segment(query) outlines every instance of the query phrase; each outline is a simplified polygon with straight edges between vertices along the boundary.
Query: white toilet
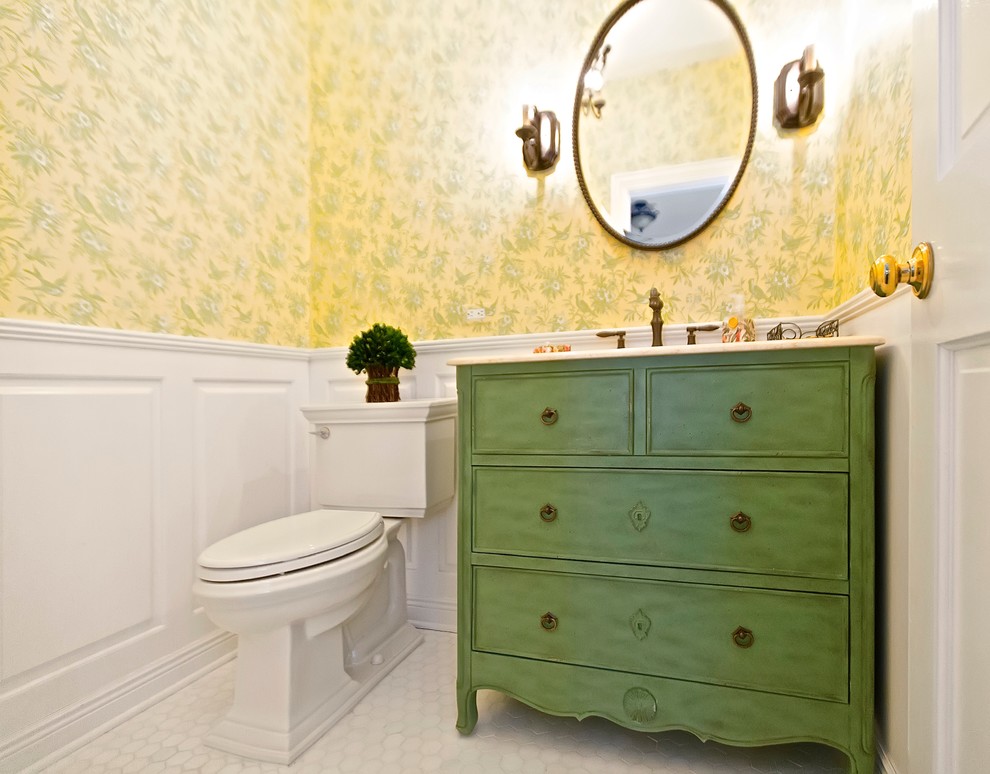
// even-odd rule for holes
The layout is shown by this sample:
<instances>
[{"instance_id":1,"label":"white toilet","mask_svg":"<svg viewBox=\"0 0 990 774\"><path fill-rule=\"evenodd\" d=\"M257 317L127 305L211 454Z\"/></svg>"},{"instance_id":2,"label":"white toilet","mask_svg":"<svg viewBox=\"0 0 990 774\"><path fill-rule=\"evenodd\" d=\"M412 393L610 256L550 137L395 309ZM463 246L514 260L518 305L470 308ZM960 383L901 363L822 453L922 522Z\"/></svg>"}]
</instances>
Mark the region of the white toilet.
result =
<instances>
[{"instance_id":1,"label":"white toilet","mask_svg":"<svg viewBox=\"0 0 990 774\"><path fill-rule=\"evenodd\" d=\"M384 518L369 501L380 500L380 510L407 518L427 515L452 501L454 486L454 423L456 398L395 403L316 407L303 412L317 426L313 490L320 509L260 524L221 540L201 552L193 591L210 620L239 636L233 708L204 740L212 746L250 758L288 764L310 746L423 640L407 619L404 549L397 538L402 518Z\"/></svg>"}]
</instances>

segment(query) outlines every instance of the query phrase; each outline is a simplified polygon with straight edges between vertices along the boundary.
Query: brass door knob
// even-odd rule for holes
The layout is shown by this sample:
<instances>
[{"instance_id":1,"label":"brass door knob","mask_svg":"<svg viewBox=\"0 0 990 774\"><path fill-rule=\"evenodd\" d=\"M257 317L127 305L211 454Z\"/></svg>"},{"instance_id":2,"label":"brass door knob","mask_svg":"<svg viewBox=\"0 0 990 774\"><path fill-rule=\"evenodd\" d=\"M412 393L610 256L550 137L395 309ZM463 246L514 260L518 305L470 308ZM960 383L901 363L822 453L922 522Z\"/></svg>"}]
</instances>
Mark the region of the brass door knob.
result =
<instances>
[{"instance_id":1,"label":"brass door knob","mask_svg":"<svg viewBox=\"0 0 990 774\"><path fill-rule=\"evenodd\" d=\"M931 285L934 268L934 250L929 242L920 242L914 249L911 259L906 263L898 263L892 255L884 255L876 259L870 270L870 282L872 290L880 297L890 296L899 284L903 282L911 286L915 295L921 300L928 295Z\"/></svg>"}]
</instances>

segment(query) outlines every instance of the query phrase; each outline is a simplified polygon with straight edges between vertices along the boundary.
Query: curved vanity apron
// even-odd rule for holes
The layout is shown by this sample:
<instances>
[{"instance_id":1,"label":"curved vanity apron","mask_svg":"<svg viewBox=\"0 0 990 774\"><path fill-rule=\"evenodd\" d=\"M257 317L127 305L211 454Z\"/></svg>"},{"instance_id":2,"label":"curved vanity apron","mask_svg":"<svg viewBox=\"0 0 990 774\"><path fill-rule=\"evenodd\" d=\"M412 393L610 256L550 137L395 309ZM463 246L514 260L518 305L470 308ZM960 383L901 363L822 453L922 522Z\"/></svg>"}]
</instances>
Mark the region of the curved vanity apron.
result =
<instances>
[{"instance_id":1,"label":"curved vanity apron","mask_svg":"<svg viewBox=\"0 0 990 774\"><path fill-rule=\"evenodd\" d=\"M380 513L365 511L347 511L323 509L289 516L260 524L220 540L203 551L198 558L198 577L204 581L227 582L251 580L299 570L325 563L352 553L370 544L383 534L384 524Z\"/></svg>"}]
</instances>

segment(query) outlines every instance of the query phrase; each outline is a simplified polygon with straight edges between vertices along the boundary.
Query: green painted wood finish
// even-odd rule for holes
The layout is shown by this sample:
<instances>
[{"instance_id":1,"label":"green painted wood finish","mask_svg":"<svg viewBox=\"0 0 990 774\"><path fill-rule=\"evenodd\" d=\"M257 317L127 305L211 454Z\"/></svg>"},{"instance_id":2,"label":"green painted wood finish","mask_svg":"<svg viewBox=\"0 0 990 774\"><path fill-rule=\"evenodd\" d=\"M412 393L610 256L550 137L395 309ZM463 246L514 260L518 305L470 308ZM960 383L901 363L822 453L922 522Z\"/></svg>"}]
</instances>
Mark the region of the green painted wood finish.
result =
<instances>
[{"instance_id":1,"label":"green painted wood finish","mask_svg":"<svg viewBox=\"0 0 990 774\"><path fill-rule=\"evenodd\" d=\"M704 451L718 455L752 454L799 456L845 456L847 452L848 420L848 365L842 362L808 364L740 366L728 369L716 367L655 369L647 372L649 424L648 452L652 454L677 454ZM751 411L744 421L734 421L730 410L742 403Z\"/></svg>"},{"instance_id":2,"label":"green painted wood finish","mask_svg":"<svg viewBox=\"0 0 990 774\"><path fill-rule=\"evenodd\" d=\"M701 737L745 745L805 740L827 743L848 753L854 774L873 771L873 463L874 352L870 346L752 352L728 347L725 352L600 360L554 360L459 367L460 432L458 579L458 729L469 734L478 720L475 693L480 687L504 691L544 711L579 717L594 714L643 731L684 727ZM743 537L753 537L769 522L777 534L742 560L730 542L696 546L710 530L702 515L681 521L653 508L644 535L661 523L671 529L671 545L656 541L654 553L639 550L619 528L608 528L610 503L624 503L633 488L647 494L673 487L686 512L699 513L707 497L719 505L732 489L733 470L747 471L737 493L764 514ZM755 631L754 645L722 658L724 632L715 637L704 628L728 611L753 620L735 623ZM659 644L646 665L629 654L642 647L631 622L640 608L651 623L647 642L673 619L682 638L677 647ZM540 480L559 491L556 520L531 526L523 518L531 496L539 494ZM551 393L574 421L556 441L537 423ZM549 611L558 619L550 636L578 627L581 635L547 652L537 649L546 630L538 618ZM784 471L830 482L810 494L779 492ZM741 400L754 410L749 423L733 423L728 410ZM558 610L540 610L540 595L553 591ZM537 547L541 528L569 525ZM775 632L773 654L761 648L760 632ZM619 643L613 630L623 619L632 642Z\"/></svg>"},{"instance_id":3,"label":"green painted wood finish","mask_svg":"<svg viewBox=\"0 0 990 774\"><path fill-rule=\"evenodd\" d=\"M846 474L824 474L712 471L567 469L476 467L474 475L473 542L474 551L717 569L826 578L846 579L848 570Z\"/></svg>"},{"instance_id":4,"label":"green painted wood finish","mask_svg":"<svg viewBox=\"0 0 990 774\"><path fill-rule=\"evenodd\" d=\"M477 650L584 665L846 702L848 696L847 653L848 611L846 597L709 585L606 578L561 573L482 567L475 570L475 607L486 612L475 620L473 648ZM552 630L541 625L541 616L552 614Z\"/></svg>"},{"instance_id":5,"label":"green painted wood finish","mask_svg":"<svg viewBox=\"0 0 990 774\"><path fill-rule=\"evenodd\" d=\"M632 452L632 373L627 370L559 375L522 374L505 377L479 378L474 385L474 430L473 447L476 451L573 454L623 454ZM544 417L547 410L554 413Z\"/></svg>"}]
</instances>

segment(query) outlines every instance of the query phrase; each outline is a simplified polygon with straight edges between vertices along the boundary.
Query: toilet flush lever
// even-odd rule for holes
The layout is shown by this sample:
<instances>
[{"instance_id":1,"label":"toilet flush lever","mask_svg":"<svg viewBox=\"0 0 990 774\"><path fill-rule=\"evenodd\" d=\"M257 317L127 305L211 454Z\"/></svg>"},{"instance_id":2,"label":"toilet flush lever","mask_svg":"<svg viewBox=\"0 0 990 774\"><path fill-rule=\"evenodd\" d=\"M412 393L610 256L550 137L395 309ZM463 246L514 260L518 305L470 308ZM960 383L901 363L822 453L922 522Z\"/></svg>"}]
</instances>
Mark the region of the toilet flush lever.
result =
<instances>
[{"instance_id":1,"label":"toilet flush lever","mask_svg":"<svg viewBox=\"0 0 990 774\"><path fill-rule=\"evenodd\" d=\"M321 439L325 440L329 439L330 435L330 430L329 426L324 425L313 431L309 431L309 434L319 436Z\"/></svg>"}]
</instances>

